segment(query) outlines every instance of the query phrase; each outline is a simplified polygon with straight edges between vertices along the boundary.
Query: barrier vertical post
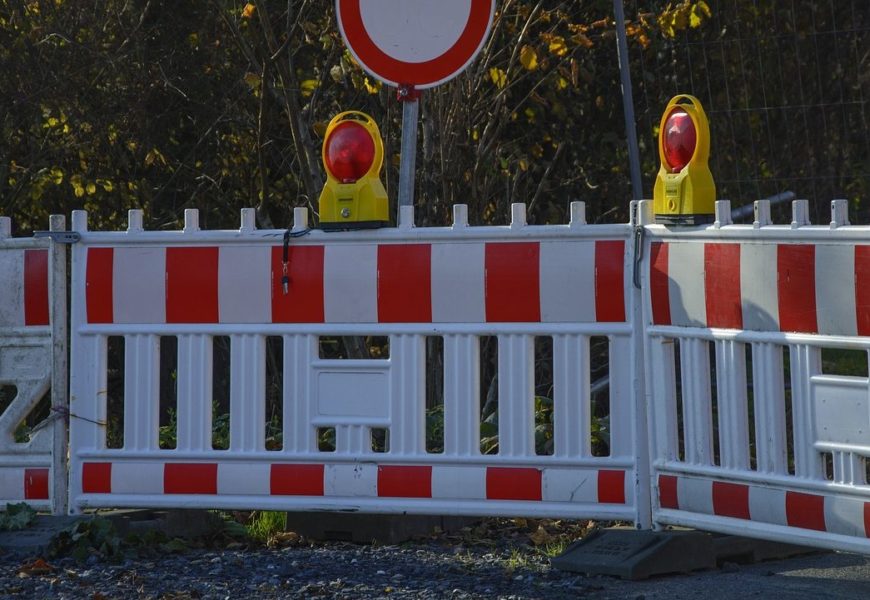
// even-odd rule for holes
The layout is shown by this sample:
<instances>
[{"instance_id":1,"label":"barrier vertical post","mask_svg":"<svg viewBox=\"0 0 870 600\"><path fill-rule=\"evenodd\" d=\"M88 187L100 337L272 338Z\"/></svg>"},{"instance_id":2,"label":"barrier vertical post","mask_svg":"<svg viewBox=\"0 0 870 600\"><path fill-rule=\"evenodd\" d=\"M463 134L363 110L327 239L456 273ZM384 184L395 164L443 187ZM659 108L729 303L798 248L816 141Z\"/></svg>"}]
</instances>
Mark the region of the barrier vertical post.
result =
<instances>
[{"instance_id":1,"label":"barrier vertical post","mask_svg":"<svg viewBox=\"0 0 870 600\"><path fill-rule=\"evenodd\" d=\"M638 287L629 283L624 284L629 300L628 312L632 328L633 341L630 345L633 379L632 383L633 399L632 421L633 455L635 467L634 495L635 511L635 524L638 529L651 529L652 523L650 458L652 450L648 433L647 399L645 389L646 378L644 354L645 348L645 338L643 292L649 286L645 282L648 274L642 269L638 275L642 285ZM631 225L639 229L639 234L634 236L637 242L631 253L626 253L625 273L633 275L633 266L641 262L643 253L647 252L646 243L642 235L644 227L653 222L652 201L631 201L630 210Z\"/></svg>"},{"instance_id":2,"label":"barrier vertical post","mask_svg":"<svg viewBox=\"0 0 870 600\"><path fill-rule=\"evenodd\" d=\"M50 281L50 304L52 353L51 401L54 422L52 430L52 466L53 492L51 497L52 515L62 515L67 513L67 452L68 444L67 425L63 417L68 412L68 369L67 346L68 333L67 322L67 286L66 273L67 253L66 244L52 241L49 249ZM66 231L66 220L64 215L51 215L50 220L50 232Z\"/></svg>"}]
</instances>

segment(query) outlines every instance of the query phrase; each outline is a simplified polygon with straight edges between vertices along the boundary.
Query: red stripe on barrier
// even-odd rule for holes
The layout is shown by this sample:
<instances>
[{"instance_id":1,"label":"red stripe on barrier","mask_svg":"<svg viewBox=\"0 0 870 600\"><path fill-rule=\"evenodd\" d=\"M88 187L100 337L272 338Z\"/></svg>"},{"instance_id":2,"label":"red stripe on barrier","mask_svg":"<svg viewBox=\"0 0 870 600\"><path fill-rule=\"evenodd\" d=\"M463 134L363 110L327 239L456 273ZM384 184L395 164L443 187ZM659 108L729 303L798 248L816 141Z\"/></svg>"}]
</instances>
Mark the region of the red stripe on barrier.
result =
<instances>
[{"instance_id":1,"label":"red stripe on barrier","mask_svg":"<svg viewBox=\"0 0 870 600\"><path fill-rule=\"evenodd\" d=\"M815 278L815 245L797 245L779 244L777 250L778 298L780 331L787 332L817 333Z\"/></svg>"},{"instance_id":2,"label":"red stripe on barrier","mask_svg":"<svg viewBox=\"0 0 870 600\"><path fill-rule=\"evenodd\" d=\"M112 463L83 463L82 470L82 493L94 493L107 494L111 493L111 479Z\"/></svg>"},{"instance_id":3,"label":"red stripe on barrier","mask_svg":"<svg viewBox=\"0 0 870 600\"><path fill-rule=\"evenodd\" d=\"M218 247L191 247L173 248L166 249L166 323L215 323L219 322L218 297L218 271L219 251Z\"/></svg>"},{"instance_id":4,"label":"red stripe on barrier","mask_svg":"<svg viewBox=\"0 0 870 600\"><path fill-rule=\"evenodd\" d=\"M284 293L282 280L283 274L283 247L273 247L272 252L272 293L272 321L278 323L324 323L324 246L289 246L288 251L288 292Z\"/></svg>"},{"instance_id":5,"label":"red stripe on barrier","mask_svg":"<svg viewBox=\"0 0 870 600\"><path fill-rule=\"evenodd\" d=\"M486 494L488 500L507 500L538 501L542 500L542 474L540 470L532 468L488 467L486 471Z\"/></svg>"},{"instance_id":6,"label":"red stripe on barrier","mask_svg":"<svg viewBox=\"0 0 870 600\"><path fill-rule=\"evenodd\" d=\"M712 494L714 514L718 516L722 516L738 518L747 520L751 519L749 504L749 487L746 485L722 482L713 482L712 487Z\"/></svg>"},{"instance_id":7,"label":"red stripe on barrier","mask_svg":"<svg viewBox=\"0 0 870 600\"><path fill-rule=\"evenodd\" d=\"M214 463L166 463L164 467L164 494L217 494L217 477L218 465Z\"/></svg>"},{"instance_id":8,"label":"red stripe on barrier","mask_svg":"<svg viewBox=\"0 0 870 600\"><path fill-rule=\"evenodd\" d=\"M708 327L739 329L743 328L740 276L740 244L705 243L704 248L704 265L705 295L707 322Z\"/></svg>"},{"instance_id":9,"label":"red stripe on barrier","mask_svg":"<svg viewBox=\"0 0 870 600\"><path fill-rule=\"evenodd\" d=\"M525 243L486 243L485 248L485 276L486 318L487 322L540 322L540 248L537 242Z\"/></svg>"},{"instance_id":10,"label":"red stripe on barrier","mask_svg":"<svg viewBox=\"0 0 870 600\"><path fill-rule=\"evenodd\" d=\"M856 306L857 334L863 336L870 335L870 246L866 245L855 245L855 276Z\"/></svg>"},{"instance_id":11,"label":"red stripe on barrier","mask_svg":"<svg viewBox=\"0 0 870 600\"><path fill-rule=\"evenodd\" d=\"M626 500L625 495L625 471L619 470L598 470L598 502L602 503L625 504Z\"/></svg>"},{"instance_id":12,"label":"red stripe on barrier","mask_svg":"<svg viewBox=\"0 0 870 600\"><path fill-rule=\"evenodd\" d=\"M24 471L24 495L26 500L49 500L49 468L26 468Z\"/></svg>"},{"instance_id":13,"label":"red stripe on barrier","mask_svg":"<svg viewBox=\"0 0 870 600\"><path fill-rule=\"evenodd\" d=\"M624 261L625 243L621 240L613 241L595 241L595 288L596 322L624 322L626 316L624 293Z\"/></svg>"},{"instance_id":14,"label":"red stripe on barrier","mask_svg":"<svg viewBox=\"0 0 870 600\"><path fill-rule=\"evenodd\" d=\"M49 324L48 281L48 249L33 249L24 251L24 309L26 326L40 326Z\"/></svg>"},{"instance_id":15,"label":"red stripe on barrier","mask_svg":"<svg viewBox=\"0 0 870 600\"><path fill-rule=\"evenodd\" d=\"M88 323L113 323L113 261L114 253L113 248L88 248L87 253L86 282L86 295L87 317Z\"/></svg>"},{"instance_id":16,"label":"red stripe on barrier","mask_svg":"<svg viewBox=\"0 0 870 600\"><path fill-rule=\"evenodd\" d=\"M651 246L650 267L650 284L653 324L658 325L671 325L669 298L668 253L669 245L663 242L653 242Z\"/></svg>"},{"instance_id":17,"label":"red stripe on barrier","mask_svg":"<svg viewBox=\"0 0 870 600\"><path fill-rule=\"evenodd\" d=\"M324 475L325 467L321 464L272 464L270 471L270 494L275 495L316 496L324 496Z\"/></svg>"},{"instance_id":18,"label":"red stripe on barrier","mask_svg":"<svg viewBox=\"0 0 870 600\"><path fill-rule=\"evenodd\" d=\"M787 523L789 526L821 531L826 531L824 511L824 496L788 491L786 493L786 513Z\"/></svg>"},{"instance_id":19,"label":"red stripe on barrier","mask_svg":"<svg viewBox=\"0 0 870 600\"><path fill-rule=\"evenodd\" d=\"M678 478L674 476L664 475L660 475L658 480L659 494L659 499L660 507L666 509L679 509L678 488L677 484Z\"/></svg>"},{"instance_id":20,"label":"red stripe on barrier","mask_svg":"<svg viewBox=\"0 0 870 600\"><path fill-rule=\"evenodd\" d=\"M378 245L378 277L377 281L378 307L378 322L388 322L427 323L432 321L431 296L431 244L404 244L400 245Z\"/></svg>"},{"instance_id":21,"label":"red stripe on barrier","mask_svg":"<svg viewBox=\"0 0 870 600\"><path fill-rule=\"evenodd\" d=\"M866 537L870 538L870 502L864 502L864 510L863 514L864 520L864 529Z\"/></svg>"},{"instance_id":22,"label":"red stripe on barrier","mask_svg":"<svg viewBox=\"0 0 870 600\"><path fill-rule=\"evenodd\" d=\"M432 489L431 482L432 466L378 466L378 496L383 497L426 498L432 498Z\"/></svg>"}]
</instances>

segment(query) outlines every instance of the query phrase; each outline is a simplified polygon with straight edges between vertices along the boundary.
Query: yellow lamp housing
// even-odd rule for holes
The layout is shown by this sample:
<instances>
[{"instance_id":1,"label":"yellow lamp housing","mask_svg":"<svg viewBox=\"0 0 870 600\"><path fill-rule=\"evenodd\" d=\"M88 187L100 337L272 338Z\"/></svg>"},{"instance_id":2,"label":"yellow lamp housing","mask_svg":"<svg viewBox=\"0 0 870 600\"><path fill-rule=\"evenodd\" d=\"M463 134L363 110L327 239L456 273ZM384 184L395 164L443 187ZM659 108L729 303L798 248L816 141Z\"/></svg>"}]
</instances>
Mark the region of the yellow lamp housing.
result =
<instances>
[{"instance_id":1,"label":"yellow lamp housing","mask_svg":"<svg viewBox=\"0 0 870 600\"><path fill-rule=\"evenodd\" d=\"M377 123L368 115L357 111L346 111L335 116L328 125L322 149L322 157L327 179L319 198L320 225L323 230L342 230L376 228L389 225L389 210L387 193L379 177L384 155L383 144Z\"/></svg>"},{"instance_id":2,"label":"yellow lamp housing","mask_svg":"<svg viewBox=\"0 0 870 600\"><path fill-rule=\"evenodd\" d=\"M714 221L716 191L714 181L708 164L710 149L710 136L708 119L699 100L691 95L678 95L671 99L663 113L659 128L658 145L661 164L654 187L654 212L657 223L677 225L695 225L709 223Z\"/></svg>"}]
</instances>

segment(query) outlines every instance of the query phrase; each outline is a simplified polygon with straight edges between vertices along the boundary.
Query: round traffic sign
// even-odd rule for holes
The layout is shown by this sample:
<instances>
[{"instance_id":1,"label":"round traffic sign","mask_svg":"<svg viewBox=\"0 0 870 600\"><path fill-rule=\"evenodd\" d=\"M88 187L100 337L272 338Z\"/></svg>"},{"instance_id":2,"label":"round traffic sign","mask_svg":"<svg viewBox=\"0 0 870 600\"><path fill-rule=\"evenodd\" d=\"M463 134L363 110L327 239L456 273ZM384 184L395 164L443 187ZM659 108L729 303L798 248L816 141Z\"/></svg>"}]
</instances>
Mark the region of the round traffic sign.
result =
<instances>
[{"instance_id":1,"label":"round traffic sign","mask_svg":"<svg viewBox=\"0 0 870 600\"><path fill-rule=\"evenodd\" d=\"M357 61L374 77L392 86L412 86L418 89L434 87L451 79L464 70L480 51L488 35L494 12L495 0L335 0L339 27L346 44Z\"/></svg>"}]
</instances>

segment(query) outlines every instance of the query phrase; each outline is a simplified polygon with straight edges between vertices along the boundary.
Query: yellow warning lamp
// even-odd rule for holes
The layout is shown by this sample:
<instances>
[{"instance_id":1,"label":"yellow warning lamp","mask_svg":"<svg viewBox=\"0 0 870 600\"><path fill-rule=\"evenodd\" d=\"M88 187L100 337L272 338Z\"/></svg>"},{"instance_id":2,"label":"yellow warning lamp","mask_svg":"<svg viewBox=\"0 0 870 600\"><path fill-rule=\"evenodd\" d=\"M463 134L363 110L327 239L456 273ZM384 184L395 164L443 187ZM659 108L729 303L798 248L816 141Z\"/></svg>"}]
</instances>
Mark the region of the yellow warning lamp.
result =
<instances>
[{"instance_id":1,"label":"yellow warning lamp","mask_svg":"<svg viewBox=\"0 0 870 600\"><path fill-rule=\"evenodd\" d=\"M661 119L658 142L661 165L654 187L654 209L656 222L664 224L693 225L713 222L715 209L715 185L708 164L710 148L709 122L698 99L689 95L677 95L669 102Z\"/></svg>"},{"instance_id":2,"label":"yellow warning lamp","mask_svg":"<svg viewBox=\"0 0 870 600\"><path fill-rule=\"evenodd\" d=\"M378 127L370 116L358 111L347 111L336 115L328 125L322 149L322 159L328 178L319 199L320 223L323 230L340 230L374 228L389 225L389 213L387 193L379 177L384 155L383 144Z\"/></svg>"}]
</instances>

